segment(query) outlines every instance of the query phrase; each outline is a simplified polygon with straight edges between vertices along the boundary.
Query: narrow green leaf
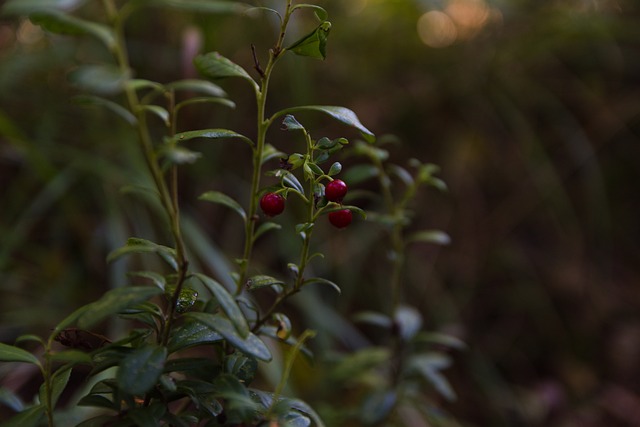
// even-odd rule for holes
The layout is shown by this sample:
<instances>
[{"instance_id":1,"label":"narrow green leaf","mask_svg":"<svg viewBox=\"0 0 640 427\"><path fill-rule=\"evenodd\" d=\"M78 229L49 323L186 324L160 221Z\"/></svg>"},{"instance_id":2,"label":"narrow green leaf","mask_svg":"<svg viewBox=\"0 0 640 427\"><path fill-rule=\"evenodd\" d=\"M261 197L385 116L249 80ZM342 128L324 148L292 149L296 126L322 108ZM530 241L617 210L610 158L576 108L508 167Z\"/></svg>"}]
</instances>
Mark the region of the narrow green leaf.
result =
<instances>
[{"instance_id":1,"label":"narrow green leaf","mask_svg":"<svg viewBox=\"0 0 640 427\"><path fill-rule=\"evenodd\" d=\"M328 12L323 8L319 6L311 4L298 4L298 5L293 6L292 11L299 9L306 8L313 9L315 14L321 22L322 21L326 21L328 17Z\"/></svg>"},{"instance_id":2,"label":"narrow green leaf","mask_svg":"<svg viewBox=\"0 0 640 427\"><path fill-rule=\"evenodd\" d=\"M288 108L277 113L272 118L272 120L276 118L284 115L301 111L317 111L325 113L342 123L355 128L361 132L366 140L372 142L375 138L374 134L363 125L353 111L348 108L337 106L308 105L310 106L303 106Z\"/></svg>"},{"instance_id":3,"label":"narrow green leaf","mask_svg":"<svg viewBox=\"0 0 640 427\"><path fill-rule=\"evenodd\" d=\"M209 81L197 79L185 79L170 83L165 86L167 89L191 91L207 95L210 97L226 97L227 93L219 86Z\"/></svg>"},{"instance_id":4,"label":"narrow green leaf","mask_svg":"<svg viewBox=\"0 0 640 427\"><path fill-rule=\"evenodd\" d=\"M319 59L326 59L326 44L331 28L331 23L328 21L324 21L315 29L310 33L300 39L286 49L289 50L300 56L307 56Z\"/></svg>"},{"instance_id":5,"label":"narrow green leaf","mask_svg":"<svg viewBox=\"0 0 640 427\"><path fill-rule=\"evenodd\" d=\"M38 12L31 15L30 18L33 23L40 26L45 30L56 34L69 35L76 35L89 34L101 40L107 48L111 49L115 44L115 37L112 30L107 26L68 15L54 10Z\"/></svg>"},{"instance_id":6,"label":"narrow green leaf","mask_svg":"<svg viewBox=\"0 0 640 427\"><path fill-rule=\"evenodd\" d=\"M248 336L250 330L244 314L239 307L233 297L224 286L206 275L196 273L194 276L200 280L211 292L235 327L238 333L244 338Z\"/></svg>"},{"instance_id":7,"label":"narrow green leaf","mask_svg":"<svg viewBox=\"0 0 640 427\"><path fill-rule=\"evenodd\" d=\"M66 350L55 353L51 356L51 360L65 363L78 364L91 364L92 360L91 356L87 353L79 350L71 349L73 350Z\"/></svg>"},{"instance_id":8,"label":"narrow green leaf","mask_svg":"<svg viewBox=\"0 0 640 427\"><path fill-rule=\"evenodd\" d=\"M45 345L45 341L40 337L36 335L30 334L20 335L15 341L15 345L21 342L29 341L36 342L44 346Z\"/></svg>"},{"instance_id":9,"label":"narrow green leaf","mask_svg":"<svg viewBox=\"0 0 640 427\"><path fill-rule=\"evenodd\" d=\"M194 60L194 64L197 70L205 77L213 80L218 79L232 77L239 77L249 81L256 90L259 90L258 86L254 79L240 66L231 61L217 52L211 52L206 54L197 56Z\"/></svg>"},{"instance_id":10,"label":"narrow green leaf","mask_svg":"<svg viewBox=\"0 0 640 427\"><path fill-rule=\"evenodd\" d=\"M184 147L170 144L163 146L159 153L161 156L172 164L179 165L188 164L192 164L202 157L202 154L188 149Z\"/></svg>"},{"instance_id":11,"label":"narrow green leaf","mask_svg":"<svg viewBox=\"0 0 640 427\"><path fill-rule=\"evenodd\" d=\"M125 255L136 253L156 253L176 270L177 270L177 262L175 259L175 250L172 248L158 244L142 238L129 238L126 245L111 252L107 257L107 262L111 262Z\"/></svg>"},{"instance_id":12,"label":"narrow green leaf","mask_svg":"<svg viewBox=\"0 0 640 427\"><path fill-rule=\"evenodd\" d=\"M284 286L284 282L280 280L270 276L266 275L256 275L247 280L246 287L250 290L254 290L266 287L270 287L276 285L280 286Z\"/></svg>"},{"instance_id":13,"label":"narrow green leaf","mask_svg":"<svg viewBox=\"0 0 640 427\"><path fill-rule=\"evenodd\" d=\"M145 112L150 113L154 115L159 118L167 126L169 126L169 112L164 108L160 106L156 105L144 105L139 108Z\"/></svg>"},{"instance_id":14,"label":"narrow green leaf","mask_svg":"<svg viewBox=\"0 0 640 427\"><path fill-rule=\"evenodd\" d=\"M140 271L138 272L130 272L129 275L139 277L145 278L150 280L160 289L164 290L166 286L166 278L162 275L156 272L152 271Z\"/></svg>"},{"instance_id":15,"label":"narrow green leaf","mask_svg":"<svg viewBox=\"0 0 640 427\"><path fill-rule=\"evenodd\" d=\"M39 404L23 411L16 415L12 418L2 424L2 427L37 427L41 425L44 418L45 412L45 404Z\"/></svg>"},{"instance_id":16,"label":"narrow green leaf","mask_svg":"<svg viewBox=\"0 0 640 427\"><path fill-rule=\"evenodd\" d=\"M106 293L98 300L86 306L77 319L78 328L88 330L93 326L110 316L118 313L126 308L147 300L154 296L161 294L162 290L156 287L125 287L113 289Z\"/></svg>"},{"instance_id":17,"label":"narrow green leaf","mask_svg":"<svg viewBox=\"0 0 640 427\"><path fill-rule=\"evenodd\" d=\"M231 138L237 138L242 140L252 145L254 144L250 139L243 135L237 133L233 131L225 129L201 129L203 130L186 131L175 135L169 140L175 142L183 142L191 139L198 138L220 139Z\"/></svg>"},{"instance_id":18,"label":"narrow green leaf","mask_svg":"<svg viewBox=\"0 0 640 427\"><path fill-rule=\"evenodd\" d=\"M417 232L407 237L407 243L420 242L427 243L431 243L441 245L448 245L451 243L451 239L449 235L443 231L437 230L427 230L423 231Z\"/></svg>"},{"instance_id":19,"label":"narrow green leaf","mask_svg":"<svg viewBox=\"0 0 640 427\"><path fill-rule=\"evenodd\" d=\"M75 8L86 2L88 0L8 0L1 9L3 14L28 15L40 12L61 11L70 10Z\"/></svg>"},{"instance_id":20,"label":"narrow green leaf","mask_svg":"<svg viewBox=\"0 0 640 427\"><path fill-rule=\"evenodd\" d=\"M246 222L247 218L246 212L239 203L227 195L223 193L215 191L210 191L203 194L198 199L224 205L225 206L231 209L240 215L242 219Z\"/></svg>"},{"instance_id":21,"label":"narrow green leaf","mask_svg":"<svg viewBox=\"0 0 640 427\"><path fill-rule=\"evenodd\" d=\"M233 346L238 350L248 355L250 355L260 360L266 361L270 361L272 357L270 351L262 341L254 334L250 333L245 337L240 336L233 324L226 318L219 315L214 315L207 313L191 312L184 315L190 317L209 326L218 332Z\"/></svg>"},{"instance_id":22,"label":"narrow green leaf","mask_svg":"<svg viewBox=\"0 0 640 427\"><path fill-rule=\"evenodd\" d=\"M70 82L87 91L101 94L112 95L121 92L129 76L128 74L124 73L118 68L112 65L85 65L73 70L68 77Z\"/></svg>"},{"instance_id":23,"label":"narrow green leaf","mask_svg":"<svg viewBox=\"0 0 640 427\"><path fill-rule=\"evenodd\" d=\"M66 387L67 386L72 370L70 365L59 368L52 376L51 381L52 390L51 388L51 400L52 408L56 408L55 407L60 396ZM40 401L42 402L46 402L46 392L44 383L42 384L39 391Z\"/></svg>"},{"instance_id":24,"label":"narrow green leaf","mask_svg":"<svg viewBox=\"0 0 640 427\"><path fill-rule=\"evenodd\" d=\"M192 12L205 13L241 13L249 9L250 5L243 3L232 1L199 0L154 0L149 2L149 5L154 6L169 7L175 9Z\"/></svg>"},{"instance_id":25,"label":"narrow green leaf","mask_svg":"<svg viewBox=\"0 0 640 427\"><path fill-rule=\"evenodd\" d=\"M404 168L398 165L393 164L388 166L390 174L397 176L408 188L414 185L414 180L410 173Z\"/></svg>"},{"instance_id":26,"label":"narrow green leaf","mask_svg":"<svg viewBox=\"0 0 640 427\"><path fill-rule=\"evenodd\" d=\"M274 230L278 230L282 228L283 227L279 224L269 221L262 223L257 229L254 234L254 238L253 241L255 242L261 236L269 231Z\"/></svg>"},{"instance_id":27,"label":"narrow green leaf","mask_svg":"<svg viewBox=\"0 0 640 427\"><path fill-rule=\"evenodd\" d=\"M386 329L390 329L393 325L393 320L388 316L382 313L366 311L358 313L354 316L354 321L361 323L365 323L382 327Z\"/></svg>"},{"instance_id":28,"label":"narrow green leaf","mask_svg":"<svg viewBox=\"0 0 640 427\"><path fill-rule=\"evenodd\" d=\"M90 95L82 95L72 98L76 103L83 106L92 106L104 108L114 113L131 125L135 125L137 122L137 118L128 110L119 104L104 98Z\"/></svg>"},{"instance_id":29,"label":"narrow green leaf","mask_svg":"<svg viewBox=\"0 0 640 427\"><path fill-rule=\"evenodd\" d=\"M451 360L446 355L438 353L427 353L414 356L408 361L407 372L416 372L423 376L434 388L437 392L449 401L455 401L457 397L455 392L446 378L440 371L450 366Z\"/></svg>"},{"instance_id":30,"label":"narrow green leaf","mask_svg":"<svg viewBox=\"0 0 640 427\"><path fill-rule=\"evenodd\" d=\"M0 361L9 362L19 362L30 363L40 365L39 360L34 355L27 351L23 349L6 344L0 342Z\"/></svg>"},{"instance_id":31,"label":"narrow green leaf","mask_svg":"<svg viewBox=\"0 0 640 427\"><path fill-rule=\"evenodd\" d=\"M337 294L341 294L341 290L339 286L333 282L327 279L316 277L314 278L307 279L302 283L302 287L313 283L318 283L331 286L334 289L339 293Z\"/></svg>"},{"instance_id":32,"label":"narrow green leaf","mask_svg":"<svg viewBox=\"0 0 640 427\"><path fill-rule=\"evenodd\" d=\"M143 89L151 89L155 91L161 92L165 91L165 86L157 82L152 81L144 79L129 79L125 84L130 88L137 91Z\"/></svg>"},{"instance_id":33,"label":"narrow green leaf","mask_svg":"<svg viewBox=\"0 0 640 427\"><path fill-rule=\"evenodd\" d=\"M234 109L237 105L232 101L226 98L210 97L194 97L196 98L191 98L176 104L176 111L186 106L197 104L203 104L207 103L220 104L227 107Z\"/></svg>"},{"instance_id":34,"label":"narrow green leaf","mask_svg":"<svg viewBox=\"0 0 640 427\"><path fill-rule=\"evenodd\" d=\"M121 389L132 395L141 395L153 388L162 373L167 355L167 348L153 345L147 345L137 349L122 360L116 377L120 389Z\"/></svg>"}]
</instances>

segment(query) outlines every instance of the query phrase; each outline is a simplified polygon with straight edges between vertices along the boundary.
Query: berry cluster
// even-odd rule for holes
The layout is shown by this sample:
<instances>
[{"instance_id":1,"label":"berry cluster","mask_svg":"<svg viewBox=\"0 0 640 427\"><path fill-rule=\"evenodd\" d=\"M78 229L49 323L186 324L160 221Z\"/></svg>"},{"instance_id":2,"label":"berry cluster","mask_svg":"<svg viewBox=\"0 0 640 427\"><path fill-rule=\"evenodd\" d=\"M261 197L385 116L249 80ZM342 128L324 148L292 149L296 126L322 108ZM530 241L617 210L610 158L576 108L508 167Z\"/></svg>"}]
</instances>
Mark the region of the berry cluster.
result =
<instances>
[{"instance_id":1,"label":"berry cluster","mask_svg":"<svg viewBox=\"0 0 640 427\"><path fill-rule=\"evenodd\" d=\"M283 196L277 193L269 192L262 196L260 203L260 207L267 216L273 217L283 213L285 206L285 200ZM346 183L338 178L328 183L325 188L325 199L330 202L341 203L345 196L348 190ZM328 213L329 222L337 228L346 228L352 221L352 212L348 209L343 209Z\"/></svg>"}]
</instances>

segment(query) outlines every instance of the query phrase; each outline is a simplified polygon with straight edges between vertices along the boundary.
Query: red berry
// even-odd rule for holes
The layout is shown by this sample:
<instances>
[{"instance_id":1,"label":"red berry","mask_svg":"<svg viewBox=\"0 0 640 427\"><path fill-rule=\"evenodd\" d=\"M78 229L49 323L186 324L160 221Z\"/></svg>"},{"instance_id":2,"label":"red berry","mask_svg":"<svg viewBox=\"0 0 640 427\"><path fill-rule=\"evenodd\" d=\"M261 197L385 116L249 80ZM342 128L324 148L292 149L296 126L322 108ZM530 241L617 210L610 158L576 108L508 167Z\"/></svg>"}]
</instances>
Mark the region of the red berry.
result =
<instances>
[{"instance_id":1,"label":"red berry","mask_svg":"<svg viewBox=\"0 0 640 427\"><path fill-rule=\"evenodd\" d=\"M330 223L334 226L338 228L344 228L348 226L352 221L352 212L348 209L342 209L344 210L334 211L329 213L328 215Z\"/></svg>"},{"instance_id":2,"label":"red berry","mask_svg":"<svg viewBox=\"0 0 640 427\"><path fill-rule=\"evenodd\" d=\"M327 184L325 190L325 196L328 201L335 202L341 202L348 190L348 188L345 182L339 179L335 179Z\"/></svg>"},{"instance_id":3,"label":"red berry","mask_svg":"<svg viewBox=\"0 0 640 427\"><path fill-rule=\"evenodd\" d=\"M274 193L267 193L261 198L260 202L260 206L264 213L269 216L276 216L282 213L285 207L285 201L284 197L278 194Z\"/></svg>"}]
</instances>

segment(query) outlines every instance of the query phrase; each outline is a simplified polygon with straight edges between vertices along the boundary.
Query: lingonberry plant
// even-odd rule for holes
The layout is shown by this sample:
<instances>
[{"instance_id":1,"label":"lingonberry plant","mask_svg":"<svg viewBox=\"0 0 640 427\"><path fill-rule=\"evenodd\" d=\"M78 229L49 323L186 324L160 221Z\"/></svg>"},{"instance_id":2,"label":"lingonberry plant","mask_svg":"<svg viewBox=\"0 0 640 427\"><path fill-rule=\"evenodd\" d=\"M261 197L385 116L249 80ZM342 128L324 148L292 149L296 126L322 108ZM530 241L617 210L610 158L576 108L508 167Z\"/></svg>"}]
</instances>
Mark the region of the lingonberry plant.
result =
<instances>
[{"instance_id":1,"label":"lingonberry plant","mask_svg":"<svg viewBox=\"0 0 640 427\"><path fill-rule=\"evenodd\" d=\"M359 207L342 203L349 188L338 176L343 166L333 157L350 143L346 138L316 137L293 116L299 112L321 113L360 133L366 141L357 145L359 152L376 154L373 135L350 109L337 106L314 105L294 106L271 113L267 102L271 78L280 59L287 53L323 59L331 26L326 10L317 5L281 0L279 10L229 1L179 0L101 0L102 12L94 19L81 8L88 0L10 0L3 6L4 13L29 16L33 23L54 34L92 36L101 41L114 58L111 64L81 66L69 75L74 83L90 92L78 98L79 103L103 107L127 121L135 132L153 187L140 189L161 207L161 218L171 239L162 243L135 236L106 257L109 263L126 256L156 256L165 268L130 272L131 285L114 288L96 301L77 309L54 327L47 338L24 334L12 345L0 344L1 361L31 363L40 369L43 381L37 398L8 422L10 426L66 425L70 422L58 413L59 400L73 372L88 365L87 383L91 386L77 404L88 409L79 421L81 426L173 425L178 426L324 426L321 418L306 402L283 395L295 359L301 352L310 353L305 343L316 334L309 329L295 335L290 318L282 311L287 300L311 284L326 285L340 292L340 286L325 278L311 275L311 261L323 255L313 251L313 238L317 223L326 217L333 226L343 229L351 224L354 216L366 217ZM125 23L133 12L152 5L206 13L252 11L275 16L280 24L264 67L253 45L253 63L240 66L216 51L199 55L192 61L203 78L161 83L136 76L128 57ZM179 172L202 156L186 146L194 139L234 140L249 146L250 183L245 200L237 200L215 189L200 195L200 200L228 207L242 219L243 246L234 271L228 271L235 284L227 289L208 272L196 270L190 256L190 247L181 218ZM255 139L226 128L180 129L182 108L207 102L233 107L221 88L212 82L233 77L247 84L256 97ZM387 321L399 328L404 343L417 336L418 315L400 304L400 276L405 242L402 236L404 207L420 182L433 182L431 166L418 166L418 178L399 202L395 202L385 184L389 179L379 157L370 155L378 170L389 212L396 220L391 232L393 252L393 311ZM300 240L299 253L283 272L272 275L260 274L254 265L256 242L267 233L283 228L274 220L290 206L299 206L294 229ZM269 344L280 343L290 346L280 377L273 390L264 390L251 384L260 373L260 364L273 363ZM288 36L291 19L299 13L313 13L319 23L306 34L291 43ZM132 322L124 336L105 337L91 330L114 317ZM288 154L268 140L268 130L276 124L301 147ZM27 342L42 347L41 357L24 348ZM268 292L276 293L267 305L257 295ZM405 364L402 350L392 354L398 364ZM379 321L383 315L366 314L361 319ZM270 185L262 183L266 174Z\"/></svg>"}]
</instances>

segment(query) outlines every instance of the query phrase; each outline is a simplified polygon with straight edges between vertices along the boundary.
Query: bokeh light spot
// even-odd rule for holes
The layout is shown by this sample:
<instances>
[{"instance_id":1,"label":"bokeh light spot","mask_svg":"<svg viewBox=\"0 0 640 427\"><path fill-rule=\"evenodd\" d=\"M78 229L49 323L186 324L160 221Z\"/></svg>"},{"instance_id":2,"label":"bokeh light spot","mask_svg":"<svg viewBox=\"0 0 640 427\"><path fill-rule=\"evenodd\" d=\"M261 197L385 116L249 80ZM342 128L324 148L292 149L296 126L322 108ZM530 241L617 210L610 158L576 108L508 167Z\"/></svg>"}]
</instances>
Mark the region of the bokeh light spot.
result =
<instances>
[{"instance_id":1,"label":"bokeh light spot","mask_svg":"<svg viewBox=\"0 0 640 427\"><path fill-rule=\"evenodd\" d=\"M418 34L422 42L428 46L436 48L441 48L446 47L454 43L458 35L456 26L450 17L445 13L438 11L429 11L421 16L418 20L417 27Z\"/></svg>"}]
</instances>

